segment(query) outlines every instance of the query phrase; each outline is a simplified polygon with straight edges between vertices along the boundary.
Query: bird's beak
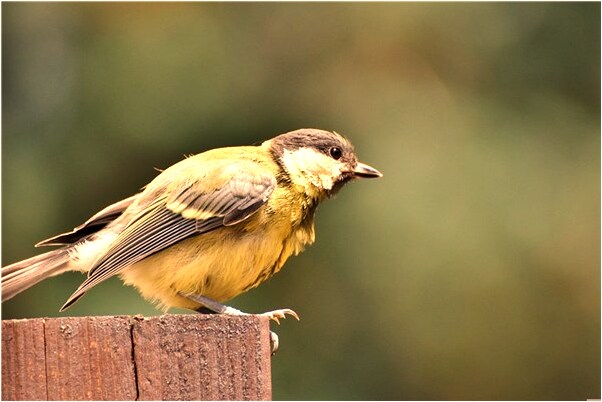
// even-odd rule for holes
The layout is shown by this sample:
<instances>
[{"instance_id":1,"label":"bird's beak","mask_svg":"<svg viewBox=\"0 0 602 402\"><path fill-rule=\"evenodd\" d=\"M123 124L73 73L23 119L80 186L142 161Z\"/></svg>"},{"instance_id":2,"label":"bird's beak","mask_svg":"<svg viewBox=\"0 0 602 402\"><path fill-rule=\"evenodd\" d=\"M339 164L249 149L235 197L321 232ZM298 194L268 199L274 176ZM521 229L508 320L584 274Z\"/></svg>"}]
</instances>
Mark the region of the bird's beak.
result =
<instances>
[{"instance_id":1,"label":"bird's beak","mask_svg":"<svg viewBox=\"0 0 602 402\"><path fill-rule=\"evenodd\" d=\"M353 168L353 173L354 177L363 178L378 178L383 176L382 173L368 165L358 162L354 169Z\"/></svg>"}]
</instances>

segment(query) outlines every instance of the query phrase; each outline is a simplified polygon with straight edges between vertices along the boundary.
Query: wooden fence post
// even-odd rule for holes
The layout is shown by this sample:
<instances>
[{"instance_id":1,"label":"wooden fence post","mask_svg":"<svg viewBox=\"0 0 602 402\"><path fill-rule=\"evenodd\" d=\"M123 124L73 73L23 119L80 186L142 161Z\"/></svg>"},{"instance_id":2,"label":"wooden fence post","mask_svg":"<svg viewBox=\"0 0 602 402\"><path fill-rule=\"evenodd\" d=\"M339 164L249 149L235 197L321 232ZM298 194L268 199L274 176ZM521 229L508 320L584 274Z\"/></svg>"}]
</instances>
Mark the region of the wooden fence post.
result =
<instances>
[{"instance_id":1,"label":"wooden fence post","mask_svg":"<svg viewBox=\"0 0 602 402\"><path fill-rule=\"evenodd\" d=\"M109 317L46 318L2 321L2 400L271 400L271 385L269 323L267 317L255 316L196 315L166 315L148 318L119 316Z\"/></svg>"}]
</instances>

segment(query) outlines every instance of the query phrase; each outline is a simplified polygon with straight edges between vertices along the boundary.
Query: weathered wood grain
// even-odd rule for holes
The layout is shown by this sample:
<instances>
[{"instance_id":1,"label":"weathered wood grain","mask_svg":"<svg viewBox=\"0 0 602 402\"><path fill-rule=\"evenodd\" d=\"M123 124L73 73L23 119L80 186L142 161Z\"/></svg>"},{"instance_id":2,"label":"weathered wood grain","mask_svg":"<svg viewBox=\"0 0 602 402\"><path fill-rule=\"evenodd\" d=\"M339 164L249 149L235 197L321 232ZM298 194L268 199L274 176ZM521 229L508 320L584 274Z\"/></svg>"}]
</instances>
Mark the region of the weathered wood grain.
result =
<instances>
[{"instance_id":1,"label":"weathered wood grain","mask_svg":"<svg viewBox=\"0 0 602 402\"><path fill-rule=\"evenodd\" d=\"M230 317L226 316L179 316L169 315L137 321L134 325L133 336L140 400L262 400L271 399L269 325L265 317L251 316Z\"/></svg>"},{"instance_id":2,"label":"weathered wood grain","mask_svg":"<svg viewBox=\"0 0 602 402\"><path fill-rule=\"evenodd\" d=\"M260 316L240 316L196 315L167 315L151 318L133 317L87 317L19 320L2 321L2 400L271 400L270 348L268 319Z\"/></svg>"},{"instance_id":3,"label":"weathered wood grain","mask_svg":"<svg viewBox=\"0 0 602 402\"><path fill-rule=\"evenodd\" d=\"M44 334L44 322L41 318L37 320L22 320L2 321L2 400L47 400L45 357Z\"/></svg>"},{"instance_id":4,"label":"weathered wood grain","mask_svg":"<svg viewBox=\"0 0 602 402\"><path fill-rule=\"evenodd\" d=\"M79 317L77 318L60 318L46 320L45 325L47 387L48 400L133 400L137 395L131 338L130 319L126 317Z\"/></svg>"}]
</instances>

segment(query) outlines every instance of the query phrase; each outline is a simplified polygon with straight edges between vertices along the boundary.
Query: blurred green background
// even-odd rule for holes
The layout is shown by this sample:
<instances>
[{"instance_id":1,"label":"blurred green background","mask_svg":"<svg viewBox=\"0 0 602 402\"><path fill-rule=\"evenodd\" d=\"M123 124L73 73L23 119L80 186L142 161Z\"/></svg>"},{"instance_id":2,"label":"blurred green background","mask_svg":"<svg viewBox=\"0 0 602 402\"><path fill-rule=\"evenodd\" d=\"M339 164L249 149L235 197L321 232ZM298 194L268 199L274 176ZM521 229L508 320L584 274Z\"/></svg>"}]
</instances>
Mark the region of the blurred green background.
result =
<instances>
[{"instance_id":1,"label":"blurred green background","mask_svg":"<svg viewBox=\"0 0 602 402\"><path fill-rule=\"evenodd\" d=\"M105 206L134 193L157 174L153 167L165 168L189 154L220 146L251 144L303 126L335 130L351 138L361 159L384 172L384 179L353 183L319 209L316 244L289 262L283 271L263 286L231 301L232 305L254 313L287 306L301 314L301 322L286 320L278 329L282 348L273 359L274 399L600 399L600 3L380 3L260 3L154 4L2 3L2 264L33 256L35 242L74 227ZM58 309L84 277L71 273L46 281L2 305L2 318L58 316ZM88 294L64 315L161 314L115 277Z\"/></svg>"}]
</instances>

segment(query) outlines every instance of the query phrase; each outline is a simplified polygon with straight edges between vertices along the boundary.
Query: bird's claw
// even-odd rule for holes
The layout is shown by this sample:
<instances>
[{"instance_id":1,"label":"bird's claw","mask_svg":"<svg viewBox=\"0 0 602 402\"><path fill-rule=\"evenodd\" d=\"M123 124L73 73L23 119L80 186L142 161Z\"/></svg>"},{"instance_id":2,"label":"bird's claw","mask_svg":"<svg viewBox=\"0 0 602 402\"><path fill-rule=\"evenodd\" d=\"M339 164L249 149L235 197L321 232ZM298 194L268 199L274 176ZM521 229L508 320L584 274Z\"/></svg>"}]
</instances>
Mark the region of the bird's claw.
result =
<instances>
[{"instance_id":1,"label":"bird's claw","mask_svg":"<svg viewBox=\"0 0 602 402\"><path fill-rule=\"evenodd\" d=\"M280 319L286 319L287 314L292 316L298 320L301 320L296 312L290 309L278 309L280 310L276 310L259 314L262 316L268 317L269 319L275 321L279 326L280 324L279 318Z\"/></svg>"},{"instance_id":2,"label":"bird's claw","mask_svg":"<svg viewBox=\"0 0 602 402\"><path fill-rule=\"evenodd\" d=\"M270 335L271 353L272 356L275 355L278 349L279 345L279 340L278 336L275 332L271 331L269 331Z\"/></svg>"},{"instance_id":3,"label":"bird's claw","mask_svg":"<svg viewBox=\"0 0 602 402\"><path fill-rule=\"evenodd\" d=\"M292 316L298 320L300 319L297 313L290 309L277 309L279 310L269 311L258 315L266 317L280 325L279 319L286 319L287 314ZM275 355L279 347L279 339L277 334L273 331L269 331L270 333L271 355Z\"/></svg>"}]
</instances>

